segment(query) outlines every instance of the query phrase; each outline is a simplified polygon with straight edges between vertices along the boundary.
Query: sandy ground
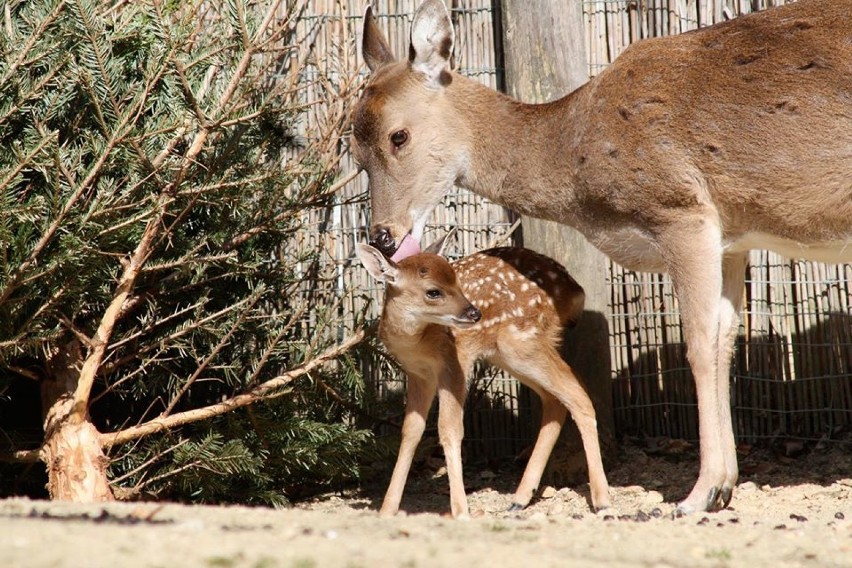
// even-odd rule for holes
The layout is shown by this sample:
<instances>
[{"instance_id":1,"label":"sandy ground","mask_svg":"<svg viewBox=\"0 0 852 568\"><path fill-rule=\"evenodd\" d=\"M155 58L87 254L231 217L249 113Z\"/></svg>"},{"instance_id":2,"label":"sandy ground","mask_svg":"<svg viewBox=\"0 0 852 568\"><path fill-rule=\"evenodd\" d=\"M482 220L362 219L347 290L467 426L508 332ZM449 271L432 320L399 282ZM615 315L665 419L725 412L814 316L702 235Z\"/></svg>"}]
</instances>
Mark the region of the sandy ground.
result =
<instances>
[{"instance_id":1,"label":"sandy ground","mask_svg":"<svg viewBox=\"0 0 852 568\"><path fill-rule=\"evenodd\" d=\"M729 510L677 519L670 517L676 499L685 495L696 473L697 457L693 449L651 452L637 446L624 449L619 463L608 471L617 513L595 515L588 510L586 488L544 488L539 498L521 513L507 513L513 483L519 478L518 468L506 467L496 472L480 468L468 474L469 500L477 518L456 522L443 514L448 507L445 471L421 465L410 482L403 505L408 512L391 519L380 519L375 512L380 502L381 486L332 494L283 510L148 503L121 503L87 506L16 499L0 501L0 567L250 567L257 568L471 566L787 566L852 567L852 452L848 447L814 450L804 457L786 458L767 451L741 459L742 480Z\"/></svg>"}]
</instances>

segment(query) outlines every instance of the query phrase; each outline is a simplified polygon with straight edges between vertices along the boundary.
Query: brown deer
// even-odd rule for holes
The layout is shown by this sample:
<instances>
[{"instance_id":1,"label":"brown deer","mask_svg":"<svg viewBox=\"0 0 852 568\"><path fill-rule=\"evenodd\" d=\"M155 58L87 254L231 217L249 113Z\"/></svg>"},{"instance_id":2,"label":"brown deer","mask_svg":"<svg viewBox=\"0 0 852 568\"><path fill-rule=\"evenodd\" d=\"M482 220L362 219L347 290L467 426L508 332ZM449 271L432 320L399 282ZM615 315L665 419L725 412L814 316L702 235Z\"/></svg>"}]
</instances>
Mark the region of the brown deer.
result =
<instances>
[{"instance_id":1,"label":"brown deer","mask_svg":"<svg viewBox=\"0 0 852 568\"><path fill-rule=\"evenodd\" d=\"M748 250L763 247L791 256L831 262L852 262L852 0L804 0L677 36L637 42L595 78L558 101L539 105L522 104L455 73L449 66L454 36L449 14L441 0L422 3L413 20L408 58L397 63L368 9L365 18L362 49L372 74L353 115L354 155L369 176L373 222L370 239L384 254L398 259L417 250L426 220L454 183L524 214L570 224L613 260L631 269L670 273L678 298L689 358L697 388L701 450L699 477L690 494L678 506L677 515L726 507L739 477L729 397L729 369L741 306Z\"/></svg>"},{"instance_id":2,"label":"brown deer","mask_svg":"<svg viewBox=\"0 0 852 568\"><path fill-rule=\"evenodd\" d=\"M510 509L519 510L528 504L538 486L546 464L564 422L567 408L578 426L587 460L593 509L600 510L609 506L608 485L602 464L594 409L587 392L557 350L565 326L573 324L583 311L584 292L563 267L546 256L521 248L494 248L470 255L452 264L437 254L423 252L394 263L373 247L359 243L356 252L370 274L387 285L378 336L408 375L406 408L398 457L381 509L382 516L396 515L416 448L422 436L428 412L437 393L439 401L438 431L445 455L450 487L451 514L457 519L469 516L462 475L463 408L468 374L477 360L484 359L514 375L538 394L542 402L541 429Z\"/></svg>"}]
</instances>

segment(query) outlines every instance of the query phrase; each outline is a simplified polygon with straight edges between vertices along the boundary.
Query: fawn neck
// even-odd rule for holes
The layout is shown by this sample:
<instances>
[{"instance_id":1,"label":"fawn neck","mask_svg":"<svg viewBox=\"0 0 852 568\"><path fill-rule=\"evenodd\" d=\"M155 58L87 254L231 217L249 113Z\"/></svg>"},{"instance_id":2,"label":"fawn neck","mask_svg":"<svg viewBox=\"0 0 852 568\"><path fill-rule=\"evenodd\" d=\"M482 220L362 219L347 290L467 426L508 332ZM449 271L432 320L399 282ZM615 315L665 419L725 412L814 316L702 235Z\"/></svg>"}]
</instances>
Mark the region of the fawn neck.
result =
<instances>
[{"instance_id":1,"label":"fawn neck","mask_svg":"<svg viewBox=\"0 0 852 568\"><path fill-rule=\"evenodd\" d=\"M424 321L411 311L400 301L391 295L386 298L379 326L379 337L389 351L399 362L406 371L421 376L437 376L452 370L450 363L456 356L454 352L455 344L451 330L445 326Z\"/></svg>"}]
</instances>

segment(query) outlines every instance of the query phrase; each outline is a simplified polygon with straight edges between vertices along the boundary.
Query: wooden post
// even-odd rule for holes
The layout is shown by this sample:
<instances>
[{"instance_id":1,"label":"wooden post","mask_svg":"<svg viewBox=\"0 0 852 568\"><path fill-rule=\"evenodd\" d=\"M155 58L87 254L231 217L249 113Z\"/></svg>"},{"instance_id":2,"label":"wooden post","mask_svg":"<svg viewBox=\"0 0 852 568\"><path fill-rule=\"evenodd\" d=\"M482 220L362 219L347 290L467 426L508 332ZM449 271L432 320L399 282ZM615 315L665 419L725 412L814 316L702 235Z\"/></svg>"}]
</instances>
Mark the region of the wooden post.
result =
<instances>
[{"instance_id":1,"label":"wooden post","mask_svg":"<svg viewBox=\"0 0 852 568\"><path fill-rule=\"evenodd\" d=\"M589 78L585 44L585 30L581 0L528 0L524 2L501 0L499 20L502 25L502 44L506 93L523 102L540 103L555 100L584 84ZM567 334L563 355L585 383L595 406L604 459L610 462L615 450L612 404L608 319L607 259L578 232L567 226L532 218L523 218L522 223L523 245L560 261L584 288L586 293L586 310L580 324ZM548 477L550 483L561 485L587 480L586 466L579 435L572 421L565 428L550 463Z\"/></svg>"}]
</instances>

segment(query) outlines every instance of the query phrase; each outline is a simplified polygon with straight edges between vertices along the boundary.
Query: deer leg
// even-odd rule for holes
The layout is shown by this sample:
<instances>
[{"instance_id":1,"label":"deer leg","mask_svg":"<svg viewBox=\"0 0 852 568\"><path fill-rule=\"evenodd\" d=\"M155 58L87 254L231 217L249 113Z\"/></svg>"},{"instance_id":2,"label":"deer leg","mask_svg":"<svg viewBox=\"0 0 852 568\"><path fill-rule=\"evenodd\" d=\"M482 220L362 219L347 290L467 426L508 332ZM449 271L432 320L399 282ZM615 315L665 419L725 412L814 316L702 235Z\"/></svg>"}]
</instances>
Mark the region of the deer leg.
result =
<instances>
[{"instance_id":1,"label":"deer leg","mask_svg":"<svg viewBox=\"0 0 852 568\"><path fill-rule=\"evenodd\" d=\"M444 374L439 381L439 407L438 428L440 441L444 451L450 487L450 493L451 513L454 518L469 518L469 511L463 481L462 450L462 441L464 432L463 413L466 391L465 376L458 367Z\"/></svg>"},{"instance_id":2,"label":"deer leg","mask_svg":"<svg viewBox=\"0 0 852 568\"><path fill-rule=\"evenodd\" d=\"M739 326L739 315L742 309L746 267L748 259L747 252L736 255L728 255L723 258L722 271L723 278L722 299L720 306L720 322L718 340L717 379L717 388L723 452L726 474L720 493L718 507L725 508L730 503L738 476L738 469L730 400L730 370L735 341Z\"/></svg>"},{"instance_id":3,"label":"deer leg","mask_svg":"<svg viewBox=\"0 0 852 568\"><path fill-rule=\"evenodd\" d=\"M542 414L540 430L533 450L526 467L520 483L514 495L509 511L516 511L525 508L529 503L538 487L548 460L557 441L567 415L567 409L562 403L549 393L532 387L540 396L542 403Z\"/></svg>"},{"instance_id":4,"label":"deer leg","mask_svg":"<svg viewBox=\"0 0 852 568\"><path fill-rule=\"evenodd\" d=\"M601 510L610 506L609 489L602 462L595 411L591 400L585 388L569 366L554 348L543 348L540 343L519 348L507 343L500 346L500 365L535 390L548 393L566 407L578 427L585 452L588 470L592 505L595 510ZM541 463L531 461L533 469L529 465L516 496L523 490L527 491L525 483L529 475L529 482L537 486L544 467L556 440L550 441L546 437L541 449ZM539 449L541 434L533 454ZM511 364L515 360L519 364ZM541 471L535 472L540 467Z\"/></svg>"},{"instance_id":5,"label":"deer leg","mask_svg":"<svg viewBox=\"0 0 852 568\"><path fill-rule=\"evenodd\" d=\"M406 411L402 429L400 447L393 473L380 510L380 516L385 517L393 516L398 512L403 492L414 456L416 448L420 441L424 432L428 412L434 399L437 385L434 381L409 375L406 397L407 396Z\"/></svg>"},{"instance_id":6,"label":"deer leg","mask_svg":"<svg viewBox=\"0 0 852 568\"><path fill-rule=\"evenodd\" d=\"M729 410L723 414L722 407L730 403L727 398L728 388L720 386L719 379L723 373L727 382L727 366L721 370L720 335L723 311L723 301L721 236L718 226L705 218L697 222L682 224L662 234L660 244L679 302L688 358L695 380L699 414L700 466L699 477L687 498L679 504L675 514L679 516L695 512L715 509L728 475L726 450L733 440Z\"/></svg>"}]
</instances>

